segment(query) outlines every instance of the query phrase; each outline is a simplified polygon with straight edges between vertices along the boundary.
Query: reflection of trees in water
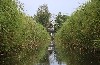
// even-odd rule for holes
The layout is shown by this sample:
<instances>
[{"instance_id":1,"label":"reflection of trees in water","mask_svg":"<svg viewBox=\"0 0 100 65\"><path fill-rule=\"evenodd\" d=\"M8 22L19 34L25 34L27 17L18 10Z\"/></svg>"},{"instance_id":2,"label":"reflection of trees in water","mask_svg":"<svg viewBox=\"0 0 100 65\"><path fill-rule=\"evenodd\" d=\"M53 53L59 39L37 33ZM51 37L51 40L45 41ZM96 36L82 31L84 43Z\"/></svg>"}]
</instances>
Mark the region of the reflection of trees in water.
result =
<instances>
[{"instance_id":1,"label":"reflection of trees in water","mask_svg":"<svg viewBox=\"0 0 100 65\"><path fill-rule=\"evenodd\" d=\"M100 53L96 53L95 51L95 54L93 49L89 49L88 47L88 49L84 48L84 50L80 52L80 48L73 49L71 48L67 48L67 51L66 49L62 49L63 51L62 53L60 50L60 53L57 53L57 59L59 63L64 62L66 62L67 65L100 65L100 59L99 61L100 57Z\"/></svg>"},{"instance_id":2,"label":"reflection of trees in water","mask_svg":"<svg viewBox=\"0 0 100 65\"><path fill-rule=\"evenodd\" d=\"M50 65L48 52L44 55L44 56L40 61L38 65Z\"/></svg>"}]
</instances>

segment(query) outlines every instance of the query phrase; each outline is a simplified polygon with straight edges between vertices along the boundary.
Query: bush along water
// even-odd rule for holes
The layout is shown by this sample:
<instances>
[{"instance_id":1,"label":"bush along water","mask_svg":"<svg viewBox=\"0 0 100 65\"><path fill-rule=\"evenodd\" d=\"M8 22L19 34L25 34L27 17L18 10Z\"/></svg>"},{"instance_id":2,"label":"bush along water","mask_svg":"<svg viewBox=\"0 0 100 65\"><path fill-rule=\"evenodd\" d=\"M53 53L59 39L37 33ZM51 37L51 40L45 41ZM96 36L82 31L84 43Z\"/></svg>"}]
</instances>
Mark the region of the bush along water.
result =
<instances>
[{"instance_id":1,"label":"bush along water","mask_svg":"<svg viewBox=\"0 0 100 65\"><path fill-rule=\"evenodd\" d=\"M25 14L20 11L22 11L20 6L18 6L18 2L14 0L0 0L0 65L35 65L35 63L38 63L44 56L45 55L48 44L50 41L50 37L45 28L41 25L35 22L32 17L28 16Z\"/></svg>"},{"instance_id":2,"label":"bush along water","mask_svg":"<svg viewBox=\"0 0 100 65\"><path fill-rule=\"evenodd\" d=\"M88 2L79 7L70 17L63 25L60 30L56 33L55 37L56 45L57 53L58 51L57 56L58 60L60 60L67 63L67 65L100 65L100 6L99 8L100 4L100 0L92 0Z\"/></svg>"}]
</instances>

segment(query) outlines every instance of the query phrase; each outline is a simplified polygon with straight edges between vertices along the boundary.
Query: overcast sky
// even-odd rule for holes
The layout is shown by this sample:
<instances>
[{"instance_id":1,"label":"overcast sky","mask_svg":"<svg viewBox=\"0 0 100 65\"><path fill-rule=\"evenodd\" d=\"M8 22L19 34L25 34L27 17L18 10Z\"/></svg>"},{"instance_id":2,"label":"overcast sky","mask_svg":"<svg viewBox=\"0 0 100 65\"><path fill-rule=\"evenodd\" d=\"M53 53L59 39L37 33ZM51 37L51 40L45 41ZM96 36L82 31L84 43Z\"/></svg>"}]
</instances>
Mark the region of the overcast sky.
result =
<instances>
[{"instance_id":1,"label":"overcast sky","mask_svg":"<svg viewBox=\"0 0 100 65\"><path fill-rule=\"evenodd\" d=\"M81 5L83 5L81 4L86 2L86 0L18 0L22 3L24 3L24 11L25 13L31 15L29 16L33 16L36 12L39 6L43 4L47 4L50 12L53 14L58 14L58 12L62 12L62 13L70 15L70 14L76 10L76 8L77 8Z\"/></svg>"}]
</instances>

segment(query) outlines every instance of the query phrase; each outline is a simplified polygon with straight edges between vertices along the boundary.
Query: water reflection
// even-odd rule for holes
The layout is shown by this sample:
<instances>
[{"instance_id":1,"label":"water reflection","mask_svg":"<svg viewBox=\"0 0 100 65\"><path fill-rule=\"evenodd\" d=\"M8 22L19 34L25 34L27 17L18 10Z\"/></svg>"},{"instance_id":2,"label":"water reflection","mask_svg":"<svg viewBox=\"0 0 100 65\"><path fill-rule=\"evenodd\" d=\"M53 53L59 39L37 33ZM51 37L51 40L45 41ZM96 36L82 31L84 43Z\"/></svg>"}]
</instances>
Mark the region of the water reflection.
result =
<instances>
[{"instance_id":1,"label":"water reflection","mask_svg":"<svg viewBox=\"0 0 100 65\"><path fill-rule=\"evenodd\" d=\"M82 50L81 52L80 50L77 46L77 49L67 48L68 49L64 48L64 49L59 48L61 49L59 53L57 53L57 57L59 60L67 63L67 65L100 65L100 53L93 52L95 51L91 49L85 49L84 47L84 51ZM99 49L98 51L100 51Z\"/></svg>"},{"instance_id":2,"label":"water reflection","mask_svg":"<svg viewBox=\"0 0 100 65\"><path fill-rule=\"evenodd\" d=\"M63 62L59 61L58 60L56 56L56 53L54 48L52 48L48 50L48 53L43 60L45 61L42 61L36 65L67 65Z\"/></svg>"},{"instance_id":3,"label":"water reflection","mask_svg":"<svg viewBox=\"0 0 100 65\"><path fill-rule=\"evenodd\" d=\"M61 62L57 61L56 55L57 54L53 51L51 55L49 55L49 59L50 65L67 65Z\"/></svg>"}]
</instances>

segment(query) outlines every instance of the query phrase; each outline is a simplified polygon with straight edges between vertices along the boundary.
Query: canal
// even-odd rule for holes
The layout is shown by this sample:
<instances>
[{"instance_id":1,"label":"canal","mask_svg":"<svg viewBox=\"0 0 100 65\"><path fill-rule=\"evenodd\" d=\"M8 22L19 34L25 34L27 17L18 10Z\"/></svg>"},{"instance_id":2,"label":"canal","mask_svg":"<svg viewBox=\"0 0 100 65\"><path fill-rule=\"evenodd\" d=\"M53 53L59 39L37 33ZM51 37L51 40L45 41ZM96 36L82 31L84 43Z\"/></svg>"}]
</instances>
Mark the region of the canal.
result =
<instances>
[{"instance_id":1,"label":"canal","mask_svg":"<svg viewBox=\"0 0 100 65\"><path fill-rule=\"evenodd\" d=\"M85 47L81 48L79 46L73 47L69 47L63 48L62 46L58 46L61 47L59 49L55 47L57 47L55 44L54 37L54 33L51 32L50 34L51 38L51 41L48 47L46 57L45 55L46 60L44 62L40 62L40 63L36 65L100 65L100 48L99 48L96 50L89 48L83 48Z\"/></svg>"},{"instance_id":2,"label":"canal","mask_svg":"<svg viewBox=\"0 0 100 65\"><path fill-rule=\"evenodd\" d=\"M48 47L48 52L46 57L48 58L43 62L36 64L39 65L68 65L66 63L59 61L58 61L56 52L55 47L54 41L51 41L49 46ZM48 60L48 61L47 62L47 60Z\"/></svg>"}]
</instances>

